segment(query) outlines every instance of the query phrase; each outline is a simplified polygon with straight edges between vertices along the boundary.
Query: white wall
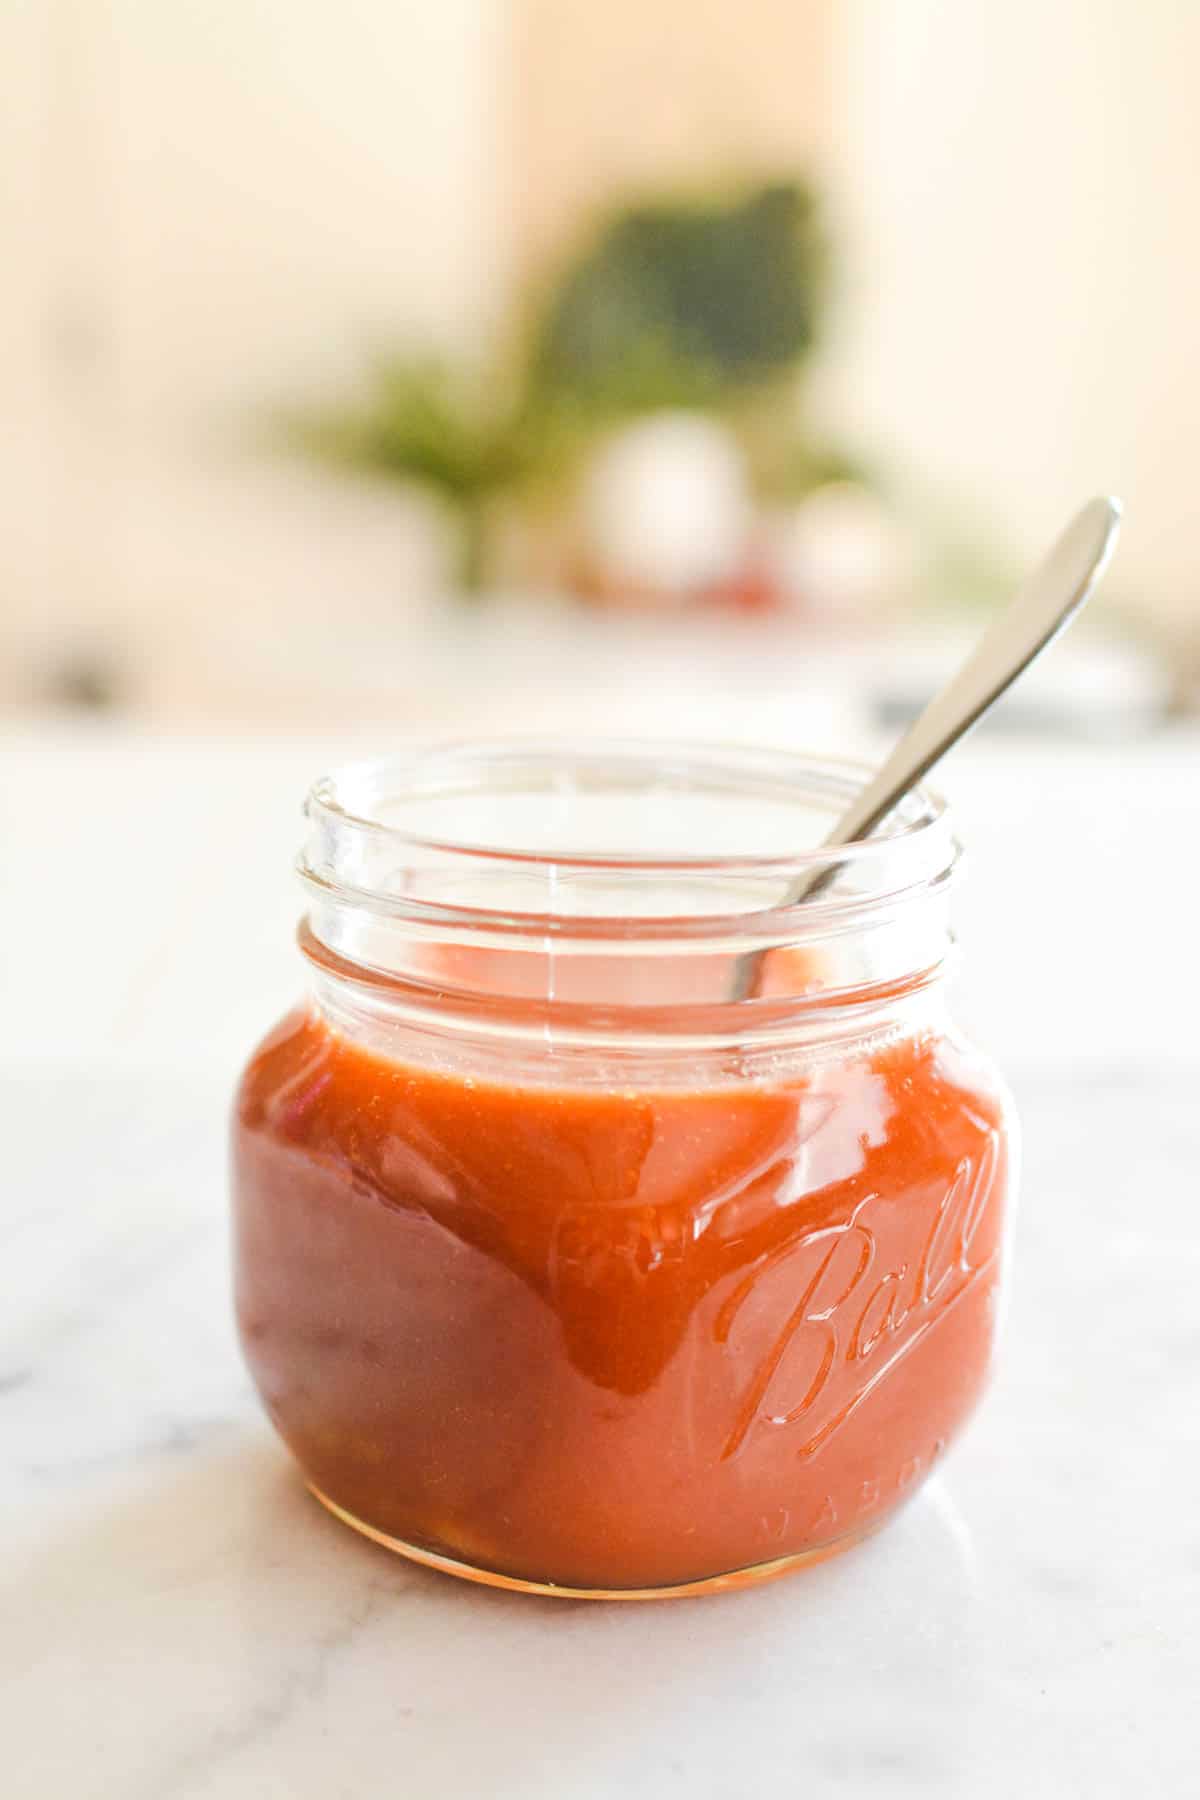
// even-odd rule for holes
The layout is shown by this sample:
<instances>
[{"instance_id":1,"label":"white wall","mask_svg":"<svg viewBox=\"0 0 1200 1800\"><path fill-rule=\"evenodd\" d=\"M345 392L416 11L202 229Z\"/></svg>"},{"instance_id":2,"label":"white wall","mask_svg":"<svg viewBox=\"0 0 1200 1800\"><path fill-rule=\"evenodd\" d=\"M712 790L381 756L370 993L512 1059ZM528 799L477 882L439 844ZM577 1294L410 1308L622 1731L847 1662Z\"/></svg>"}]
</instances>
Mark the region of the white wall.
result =
<instances>
[{"instance_id":1,"label":"white wall","mask_svg":"<svg viewBox=\"0 0 1200 1800\"><path fill-rule=\"evenodd\" d=\"M45 0L16 0L0 9L0 394L0 593L9 637L137 628L142 614L222 601L221 578L238 561L246 522L257 537L245 566L287 582L294 564L319 553L310 485L267 480L255 503L253 475L220 476L220 451L251 433L268 408L340 385L373 339L401 334L471 345L502 303L505 273L504 166L496 151L503 76L503 0ZM253 553L274 533L281 556Z\"/></svg>"},{"instance_id":2,"label":"white wall","mask_svg":"<svg viewBox=\"0 0 1200 1800\"><path fill-rule=\"evenodd\" d=\"M1200 8L1182 0L1010 0L1002 7L985 0L845 0L833 160L846 242L848 300L832 379L839 412L918 474L1014 532L1017 549L1034 549L1076 500L1096 488L1123 492L1130 509L1116 582L1135 603L1174 617L1198 618L1196 440L1200 408L1200 118Z\"/></svg>"},{"instance_id":3,"label":"white wall","mask_svg":"<svg viewBox=\"0 0 1200 1800\"><path fill-rule=\"evenodd\" d=\"M392 498L330 496L315 477L231 461L228 448L273 401L341 384L372 334L410 329L469 345L504 306L510 278L514 157L534 139L507 113L512 6L497 0L8 0L0 12L0 685L5 647L116 633L161 660L161 644L210 614L237 617L263 642L359 601L383 612L421 582L420 539ZM1100 486L1123 492L1131 513L1113 588L1171 619L1197 614L1193 442L1200 413L1200 238L1196 184L1200 169L1200 7L1183 0L939 0L841 0L829 101L819 106L808 71L795 93L827 123L827 163L843 237L845 304L828 372L833 405L853 436L1034 550L1078 497Z\"/></svg>"}]
</instances>

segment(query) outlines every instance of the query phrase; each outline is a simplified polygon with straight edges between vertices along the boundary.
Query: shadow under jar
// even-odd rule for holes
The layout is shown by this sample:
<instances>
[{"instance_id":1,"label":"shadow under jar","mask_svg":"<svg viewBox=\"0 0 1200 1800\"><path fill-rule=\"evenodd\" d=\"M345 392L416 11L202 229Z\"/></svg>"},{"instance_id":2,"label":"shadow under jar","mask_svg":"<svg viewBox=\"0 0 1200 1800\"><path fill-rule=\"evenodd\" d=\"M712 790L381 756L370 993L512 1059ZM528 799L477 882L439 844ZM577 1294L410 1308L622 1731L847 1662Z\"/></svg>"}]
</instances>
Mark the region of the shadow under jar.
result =
<instances>
[{"instance_id":1,"label":"shadow under jar","mask_svg":"<svg viewBox=\"0 0 1200 1800\"><path fill-rule=\"evenodd\" d=\"M418 1560L498 1585L615 1597L727 1587L813 1561L876 1528L918 1487L979 1398L993 1347L1011 1155L1009 1104L993 1070L949 1025L944 1006L948 893L957 851L942 804L925 792L910 797L882 837L835 852L812 850L867 776L861 767L783 755L697 747L480 744L429 750L347 768L312 790L301 873L311 907L299 938L312 975L311 999L267 1036L242 1077L234 1124L237 1310L245 1354L269 1413L319 1499L347 1523ZM763 952L756 997L730 1001L737 957ZM785 903L793 883L837 863L835 879L808 903Z\"/></svg>"}]
</instances>

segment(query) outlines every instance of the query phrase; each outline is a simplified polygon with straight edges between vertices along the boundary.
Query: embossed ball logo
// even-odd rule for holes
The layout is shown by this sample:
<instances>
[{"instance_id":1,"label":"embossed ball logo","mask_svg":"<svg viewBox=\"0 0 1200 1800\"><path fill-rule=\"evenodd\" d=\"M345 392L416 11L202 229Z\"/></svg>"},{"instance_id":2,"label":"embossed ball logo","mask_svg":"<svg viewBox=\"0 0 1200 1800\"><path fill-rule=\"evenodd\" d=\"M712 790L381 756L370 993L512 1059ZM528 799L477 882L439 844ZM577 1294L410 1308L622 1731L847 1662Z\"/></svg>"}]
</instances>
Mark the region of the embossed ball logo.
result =
<instances>
[{"instance_id":1,"label":"embossed ball logo","mask_svg":"<svg viewBox=\"0 0 1200 1800\"><path fill-rule=\"evenodd\" d=\"M944 1317L994 1269L999 1255L991 1203L1000 1192L998 1136L992 1130L978 1159L962 1157L947 1188L924 1202L926 1216L908 1238L917 1246L911 1259L886 1267L873 1219L884 1202L876 1192L865 1195L847 1220L807 1232L776 1250L741 1281L721 1307L713 1327L717 1343L737 1349L758 1335L769 1315L766 1349L750 1356L754 1370L720 1454L732 1458L758 1430L795 1429L797 1456L812 1458ZM781 1293L795 1298L779 1323Z\"/></svg>"}]
</instances>

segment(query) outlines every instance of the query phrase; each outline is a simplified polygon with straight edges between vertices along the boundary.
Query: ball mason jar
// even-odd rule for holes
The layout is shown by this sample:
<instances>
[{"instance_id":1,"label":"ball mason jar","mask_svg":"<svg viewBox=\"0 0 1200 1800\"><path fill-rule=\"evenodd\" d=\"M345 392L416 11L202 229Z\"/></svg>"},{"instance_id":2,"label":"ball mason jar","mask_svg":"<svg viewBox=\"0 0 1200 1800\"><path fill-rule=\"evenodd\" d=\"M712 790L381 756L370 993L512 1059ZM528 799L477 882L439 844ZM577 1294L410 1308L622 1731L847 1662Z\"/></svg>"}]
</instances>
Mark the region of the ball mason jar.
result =
<instances>
[{"instance_id":1,"label":"ball mason jar","mask_svg":"<svg viewBox=\"0 0 1200 1800\"><path fill-rule=\"evenodd\" d=\"M958 851L943 804L927 791L910 796L878 838L834 852L816 847L870 771L800 756L701 746L455 744L347 767L311 790L300 870L309 908L299 931L310 993L251 1056L236 1099L233 1151L237 1312L244 1352L268 1413L319 1500L350 1526L420 1562L497 1585L576 1595L648 1596L726 1587L788 1571L853 1543L892 1515L930 1473L977 1403L992 1356L1013 1163L1011 1108L996 1074L947 1017L948 904ZM800 903L788 891L814 874L826 883Z\"/></svg>"}]
</instances>

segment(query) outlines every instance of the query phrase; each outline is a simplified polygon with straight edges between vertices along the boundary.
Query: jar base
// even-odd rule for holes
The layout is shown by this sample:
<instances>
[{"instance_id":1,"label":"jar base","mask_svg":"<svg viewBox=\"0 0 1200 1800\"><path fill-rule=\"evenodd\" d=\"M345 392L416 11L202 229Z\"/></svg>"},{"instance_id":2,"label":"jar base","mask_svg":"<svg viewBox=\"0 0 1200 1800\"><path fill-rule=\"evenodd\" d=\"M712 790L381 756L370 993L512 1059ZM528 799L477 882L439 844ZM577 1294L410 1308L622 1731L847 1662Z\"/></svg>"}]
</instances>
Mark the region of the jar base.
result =
<instances>
[{"instance_id":1,"label":"jar base","mask_svg":"<svg viewBox=\"0 0 1200 1800\"><path fill-rule=\"evenodd\" d=\"M826 1543L773 1560L680 1584L624 1589L584 1588L522 1579L472 1565L387 1534L349 1512L310 1482L309 1491L333 1517L373 1542L412 1561L457 1578L500 1589L571 1600L636 1601L679 1598L733 1591L777 1579L834 1557L874 1534L887 1519L879 1520L836 1537Z\"/></svg>"}]
</instances>

